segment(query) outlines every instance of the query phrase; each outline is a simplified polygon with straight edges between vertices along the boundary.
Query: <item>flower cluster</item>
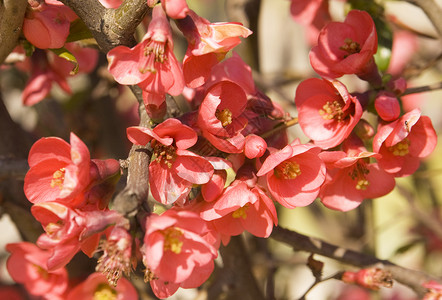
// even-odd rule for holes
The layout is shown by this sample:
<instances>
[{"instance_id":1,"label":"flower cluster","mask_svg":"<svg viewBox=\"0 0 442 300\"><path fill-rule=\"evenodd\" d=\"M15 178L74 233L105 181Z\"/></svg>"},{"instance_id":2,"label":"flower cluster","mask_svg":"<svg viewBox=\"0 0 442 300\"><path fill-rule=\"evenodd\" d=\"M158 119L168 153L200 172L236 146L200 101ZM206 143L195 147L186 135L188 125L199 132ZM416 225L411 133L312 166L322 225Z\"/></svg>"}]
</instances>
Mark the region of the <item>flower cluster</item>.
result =
<instances>
[{"instance_id":1,"label":"flower cluster","mask_svg":"<svg viewBox=\"0 0 442 300\"><path fill-rule=\"evenodd\" d=\"M386 195L395 188L395 178L414 174L421 159L430 155L436 145L436 135L430 119L418 110L402 111L399 99L404 90L404 79L386 80L373 59L378 47L376 28L370 15L365 11L351 10L343 22L330 22L328 14L316 15L327 10L327 1L314 1L304 6L292 4L291 10L295 20L301 19L318 30L317 42L310 52L310 63L320 78L308 78L298 85L294 102L298 112L297 118L292 118L255 86L251 69L236 53L227 53L253 32L238 23L212 23L192 11L183 0L146 1L152 8L152 15L145 35L134 48L119 45L107 53L108 69L118 83L125 85L137 85L142 89L145 108L155 125L151 127L134 126L127 128L127 137L132 144L149 147L149 184L152 201L163 209L140 213L136 222L132 222L108 207L120 174L120 166L116 160L91 160L88 148L75 134L71 133L70 144L58 138L43 138L33 145L28 158L30 169L25 178L24 191L32 205L32 213L45 230L35 245L27 243L12 244L7 247L12 254L7 267L15 281L24 283L31 294L72 299L84 298L92 294L103 298L122 294L125 299L136 299L136 291L122 275L129 275L139 260L146 267L144 277L158 298L167 298L180 288L196 288L206 281L212 273L220 245L229 243L230 238L246 231L258 237L267 238L278 223L276 204L290 209L309 205L318 199L329 209L346 211L356 208L365 200ZM34 46L44 49L64 46L68 16L58 12L55 20L53 11L64 7L46 4L34 9L27 21L56 27L55 32ZM105 274L94 273L71 291L66 291L67 275L64 268L79 250L90 257L96 252L104 252L98 260L97 271ZM181 116L166 119L166 94L186 96L188 111ZM379 270L369 270L346 274L346 280L376 289L379 283L366 282L378 277ZM368 83L366 93L352 93L337 79L345 74L354 75ZM171 19L187 40L187 49L182 62L175 56ZM299 138L289 142L286 129L295 119L310 142L302 143ZM63 76L50 73L45 64L46 75L68 89ZM118 7L122 1L102 1L106 7ZM375 116L375 124L363 118L370 113ZM30 105L41 99L25 97ZM307 10L314 14L307 21ZM46 289L34 288L42 284Z\"/></svg>"}]
</instances>

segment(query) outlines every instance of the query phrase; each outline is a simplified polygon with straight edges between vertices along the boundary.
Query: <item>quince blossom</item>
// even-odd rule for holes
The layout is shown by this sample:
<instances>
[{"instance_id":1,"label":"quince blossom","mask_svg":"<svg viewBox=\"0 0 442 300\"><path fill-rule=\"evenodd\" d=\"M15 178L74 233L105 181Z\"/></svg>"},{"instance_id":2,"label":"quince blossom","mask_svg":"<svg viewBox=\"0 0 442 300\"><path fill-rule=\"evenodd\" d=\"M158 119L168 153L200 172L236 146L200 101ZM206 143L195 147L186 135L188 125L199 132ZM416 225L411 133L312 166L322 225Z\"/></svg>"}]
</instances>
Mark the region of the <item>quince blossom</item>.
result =
<instances>
[{"instance_id":1,"label":"quince blossom","mask_svg":"<svg viewBox=\"0 0 442 300\"><path fill-rule=\"evenodd\" d=\"M356 208L365 199L375 198L383 196L389 193L395 187L395 181L393 176L380 168L377 163L371 163L367 160L371 158L380 158L379 154L372 152L368 152L362 145L362 141L352 139L345 142L344 147L346 151L330 151L320 153L320 158L327 164L327 177L320 191L319 196L323 204L328 208L343 211L347 211Z\"/></svg>"},{"instance_id":2,"label":"quince blossom","mask_svg":"<svg viewBox=\"0 0 442 300\"><path fill-rule=\"evenodd\" d=\"M421 116L421 109L415 109L407 113L397 120L393 122L379 126L378 131L373 140L373 151L381 154L382 156L378 161L381 168L397 177L407 176L413 174L418 168L420 163L420 159L429 156L435 148L437 143L437 136L430 118L426 116Z\"/></svg>"},{"instance_id":3,"label":"quince blossom","mask_svg":"<svg viewBox=\"0 0 442 300\"><path fill-rule=\"evenodd\" d=\"M215 147L223 152L232 153L239 153L243 151L245 143L245 138L241 131L247 125L247 119L243 113L247 104L247 97L242 88L237 84L230 81L220 81L209 88L200 106L198 114L198 124L204 137Z\"/></svg>"},{"instance_id":4,"label":"quince blossom","mask_svg":"<svg viewBox=\"0 0 442 300\"><path fill-rule=\"evenodd\" d=\"M318 38L318 45L312 48L309 55L311 64L314 70L321 76L325 78L331 79L340 77L345 74L356 74L362 79L371 81L380 79L373 56L377 51L377 35L375 25L370 15L366 11L352 10L347 16L344 22L329 22L321 31Z\"/></svg>"},{"instance_id":5,"label":"quince blossom","mask_svg":"<svg viewBox=\"0 0 442 300\"><path fill-rule=\"evenodd\" d=\"M228 186L217 200L210 202L204 202L195 209L200 212L200 216L205 220L211 222L215 230L223 236L232 236L239 235L245 230L258 237L268 237L271 233L274 225L278 224L277 214L272 200L267 196L263 190L257 183L257 178L253 172L251 172L250 167L245 166L238 171L237 179Z\"/></svg>"},{"instance_id":6,"label":"quince blossom","mask_svg":"<svg viewBox=\"0 0 442 300\"><path fill-rule=\"evenodd\" d=\"M309 138L313 140L314 144L324 149L332 148L338 145L348 137L362 116L363 110L357 98L349 94L346 88L343 84L336 80L331 82L315 78L311 78L301 82L298 87L296 92L295 101L298 112L298 121L303 131Z\"/></svg>"},{"instance_id":7,"label":"quince blossom","mask_svg":"<svg viewBox=\"0 0 442 300\"><path fill-rule=\"evenodd\" d=\"M146 223L146 231L144 239L143 262L147 269L145 276L145 280L149 280L152 288L156 296L160 298L166 298L173 294L179 287L186 288L195 288L199 286L207 280L214 268L214 260L217 256L217 249L201 236L206 235L209 229L205 221L199 217L197 213L181 210L169 209L161 215L157 215L153 214L148 217Z\"/></svg>"},{"instance_id":8,"label":"quince blossom","mask_svg":"<svg viewBox=\"0 0 442 300\"><path fill-rule=\"evenodd\" d=\"M279 151L272 152L265 160L256 176L261 176L266 175L267 186L274 199L287 208L294 208L298 206L306 206L312 203L316 198L319 192L320 187L325 180L326 172L325 165L319 157L320 148L309 144L304 145L299 143L299 140L296 140Z\"/></svg>"},{"instance_id":9,"label":"quince blossom","mask_svg":"<svg viewBox=\"0 0 442 300\"><path fill-rule=\"evenodd\" d=\"M173 42L171 29L165 13L161 6L158 5L153 8L152 19L149 25L148 30L142 41L132 48L124 46L118 46L109 51L107 55L109 62L108 68L110 73L114 76L115 80L121 84L136 84L149 93L179 95L182 91L184 87L184 81L181 68L173 52Z\"/></svg>"},{"instance_id":10,"label":"quince blossom","mask_svg":"<svg viewBox=\"0 0 442 300\"><path fill-rule=\"evenodd\" d=\"M188 42L188 46L183 63L183 69L185 81L188 87L194 88L202 86L211 74L211 68L224 58L227 53L241 42L240 37L246 38L253 32L240 24L241 23L227 22L211 23L207 20L199 16L194 11L189 10L187 17L177 22L179 29L182 31Z\"/></svg>"},{"instance_id":11,"label":"quince blossom","mask_svg":"<svg viewBox=\"0 0 442 300\"><path fill-rule=\"evenodd\" d=\"M197 138L197 134L193 129L183 124L177 119L170 118L161 123L153 129L135 126L127 128L127 135L129 140L135 144L140 145L145 145L150 142L153 149L153 153L149 167L149 183L153 197L158 201L164 204L172 204L176 202L182 204L190 191L193 184L203 184L208 182L213 173L213 166L206 160L190 151L186 150L196 144Z\"/></svg>"},{"instance_id":12,"label":"quince blossom","mask_svg":"<svg viewBox=\"0 0 442 300\"><path fill-rule=\"evenodd\" d=\"M80 299L85 300L105 299L126 300L135 300L139 299L138 294L134 286L127 279L123 278L120 279L115 287L109 285L105 276L99 273L93 273L88 276L86 280L76 286L71 290L67 296L66 300L76 300Z\"/></svg>"},{"instance_id":13,"label":"quince blossom","mask_svg":"<svg viewBox=\"0 0 442 300\"><path fill-rule=\"evenodd\" d=\"M48 270L52 271L65 266L80 249L91 258L97 248L101 233L109 226L114 225L127 226L125 219L115 211L82 211L70 208L61 204L54 202L45 202L33 205L31 211L32 215L40 222L45 232L37 239L37 245L42 248L52 250L52 253L47 262Z\"/></svg>"},{"instance_id":14,"label":"quince blossom","mask_svg":"<svg viewBox=\"0 0 442 300\"><path fill-rule=\"evenodd\" d=\"M42 296L46 299L55 299L64 294L68 286L68 275L66 269L60 268L51 272L47 266L47 262L51 255L51 251L44 250L29 242L6 244L6 250L11 253L7 261L7 269L13 280L24 285L29 294L36 296Z\"/></svg>"}]
</instances>

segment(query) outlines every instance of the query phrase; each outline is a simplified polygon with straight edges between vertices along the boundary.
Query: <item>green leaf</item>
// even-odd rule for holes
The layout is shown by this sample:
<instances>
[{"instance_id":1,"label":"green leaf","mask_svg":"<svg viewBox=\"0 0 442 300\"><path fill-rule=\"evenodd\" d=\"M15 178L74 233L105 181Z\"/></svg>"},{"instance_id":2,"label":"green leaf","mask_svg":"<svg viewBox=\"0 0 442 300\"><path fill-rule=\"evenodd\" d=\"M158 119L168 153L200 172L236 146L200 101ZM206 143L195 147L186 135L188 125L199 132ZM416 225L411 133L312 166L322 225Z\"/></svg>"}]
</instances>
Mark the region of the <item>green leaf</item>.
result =
<instances>
[{"instance_id":1,"label":"green leaf","mask_svg":"<svg viewBox=\"0 0 442 300\"><path fill-rule=\"evenodd\" d=\"M92 34L88 28L82 20L78 18L70 24L70 32L66 40L66 43L82 40L93 38Z\"/></svg>"},{"instance_id":2,"label":"green leaf","mask_svg":"<svg viewBox=\"0 0 442 300\"><path fill-rule=\"evenodd\" d=\"M234 168L230 168L226 170L227 173L226 180L224 188L228 187L235 179L236 178L236 174L234 170L232 169Z\"/></svg>"},{"instance_id":3,"label":"green leaf","mask_svg":"<svg viewBox=\"0 0 442 300\"><path fill-rule=\"evenodd\" d=\"M74 75L78 73L79 65L74 55L65 48L63 46L62 48L54 49L49 49L53 52L61 58L62 58L72 63L73 63L74 66L71 72L69 73L72 75Z\"/></svg>"}]
</instances>

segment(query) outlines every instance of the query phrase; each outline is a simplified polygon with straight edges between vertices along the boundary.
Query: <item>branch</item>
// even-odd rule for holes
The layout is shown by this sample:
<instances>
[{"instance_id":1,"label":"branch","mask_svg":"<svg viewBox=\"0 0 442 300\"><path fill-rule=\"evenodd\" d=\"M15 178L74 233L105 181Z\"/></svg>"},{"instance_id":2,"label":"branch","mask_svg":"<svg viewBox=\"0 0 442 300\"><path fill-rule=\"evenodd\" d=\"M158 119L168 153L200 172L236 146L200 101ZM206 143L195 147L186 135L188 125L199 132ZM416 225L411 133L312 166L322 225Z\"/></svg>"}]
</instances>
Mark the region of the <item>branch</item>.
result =
<instances>
[{"instance_id":1,"label":"branch","mask_svg":"<svg viewBox=\"0 0 442 300\"><path fill-rule=\"evenodd\" d=\"M26 9L27 4L28 4L27 0L2 0L0 3L0 64L2 64L6 58L16 45L20 34L23 21Z\"/></svg>"},{"instance_id":2,"label":"branch","mask_svg":"<svg viewBox=\"0 0 442 300\"><path fill-rule=\"evenodd\" d=\"M400 96L403 96L411 94L426 92L434 91L435 90L442 89L442 82L437 82L439 83L436 83L424 86L410 88L406 89L402 95Z\"/></svg>"},{"instance_id":3,"label":"branch","mask_svg":"<svg viewBox=\"0 0 442 300\"><path fill-rule=\"evenodd\" d=\"M134 217L138 212L139 207L143 202L147 202L149 187L149 174L148 169L150 161L150 148L146 146L133 145L128 156L128 174L126 187L113 199L113 209L128 217ZM131 86L132 91L136 96L139 102L139 107L140 121L139 126L147 127L151 127L150 120L145 109L142 101L141 90L138 86Z\"/></svg>"},{"instance_id":4,"label":"branch","mask_svg":"<svg viewBox=\"0 0 442 300\"><path fill-rule=\"evenodd\" d=\"M98 0L59 0L63 3L71 8L83 21L90 30L97 42L101 50L106 53L111 49L119 45L123 45L131 47L136 44L133 33L148 11L147 0L126 0L118 9L107 9L100 4Z\"/></svg>"},{"instance_id":5,"label":"branch","mask_svg":"<svg viewBox=\"0 0 442 300\"><path fill-rule=\"evenodd\" d=\"M441 37L442 35L442 20L441 16L442 14L442 10L439 5L432 0L405 0L408 2L422 9L429 19L435 28L438 33L439 37Z\"/></svg>"},{"instance_id":6,"label":"branch","mask_svg":"<svg viewBox=\"0 0 442 300\"><path fill-rule=\"evenodd\" d=\"M320 255L334 259L343 263L355 266L361 268L366 268L372 266L377 266L392 273L394 279L412 289L421 297L428 291L421 285L424 283L433 280L440 282L442 280L433 277L422 272L404 268L394 264L387 260L382 260L372 256L355 251L336 246L315 238L306 236L290 230L279 227L275 227L270 237L276 240L289 245L296 251L304 251Z\"/></svg>"}]
</instances>

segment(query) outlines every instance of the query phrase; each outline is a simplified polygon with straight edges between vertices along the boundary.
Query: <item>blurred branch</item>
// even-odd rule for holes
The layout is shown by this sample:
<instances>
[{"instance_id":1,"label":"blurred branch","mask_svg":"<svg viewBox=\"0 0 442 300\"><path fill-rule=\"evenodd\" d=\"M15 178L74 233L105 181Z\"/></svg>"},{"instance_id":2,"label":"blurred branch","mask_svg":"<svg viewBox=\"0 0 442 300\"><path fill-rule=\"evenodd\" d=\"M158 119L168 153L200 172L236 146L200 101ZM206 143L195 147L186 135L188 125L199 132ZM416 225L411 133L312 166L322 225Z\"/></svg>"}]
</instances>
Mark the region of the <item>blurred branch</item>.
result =
<instances>
[{"instance_id":1,"label":"blurred branch","mask_svg":"<svg viewBox=\"0 0 442 300\"><path fill-rule=\"evenodd\" d=\"M11 51L12 51L17 44L18 39L21 32L21 28L23 21L26 9L27 4L28 4L27 0L2 0L0 3L0 64L2 64Z\"/></svg>"},{"instance_id":2,"label":"blurred branch","mask_svg":"<svg viewBox=\"0 0 442 300\"><path fill-rule=\"evenodd\" d=\"M421 297L426 293L426 288L423 287L422 284L431 280L441 282L441 280L419 271L408 269L394 264L387 260L382 260L370 255L347 249L330 244L319 239L303 235L287 229L279 227L275 227L270 237L276 240L289 245L296 251L304 251L320 255L334 259L343 263L355 266L355 267L364 268L375 266L390 272L395 280L411 288Z\"/></svg>"},{"instance_id":3,"label":"blurred branch","mask_svg":"<svg viewBox=\"0 0 442 300\"><path fill-rule=\"evenodd\" d=\"M428 92L440 89L442 89L442 82L437 82L439 83L436 83L424 86L410 88L406 89L402 95L403 96L411 94L419 93L424 92Z\"/></svg>"},{"instance_id":4,"label":"blurred branch","mask_svg":"<svg viewBox=\"0 0 442 300\"><path fill-rule=\"evenodd\" d=\"M441 37L442 35L442 20L441 16L442 14L442 10L438 4L435 1L431 0L406 0L406 2L408 2L422 9L429 19L435 28L438 33L439 37Z\"/></svg>"},{"instance_id":5,"label":"blurred branch","mask_svg":"<svg viewBox=\"0 0 442 300\"><path fill-rule=\"evenodd\" d=\"M264 300L264 297L251 271L251 265L249 259L249 255L245 247L244 242L241 236L233 236L227 246L220 248L220 252L223 259L223 268L214 277L213 283L208 290L208 299L229 299L233 300L237 299L248 300Z\"/></svg>"},{"instance_id":6,"label":"blurred branch","mask_svg":"<svg viewBox=\"0 0 442 300\"><path fill-rule=\"evenodd\" d=\"M26 159L17 159L5 157L0 156L0 180L3 179L11 178L22 179L24 178L29 168L28 163Z\"/></svg>"}]
</instances>

